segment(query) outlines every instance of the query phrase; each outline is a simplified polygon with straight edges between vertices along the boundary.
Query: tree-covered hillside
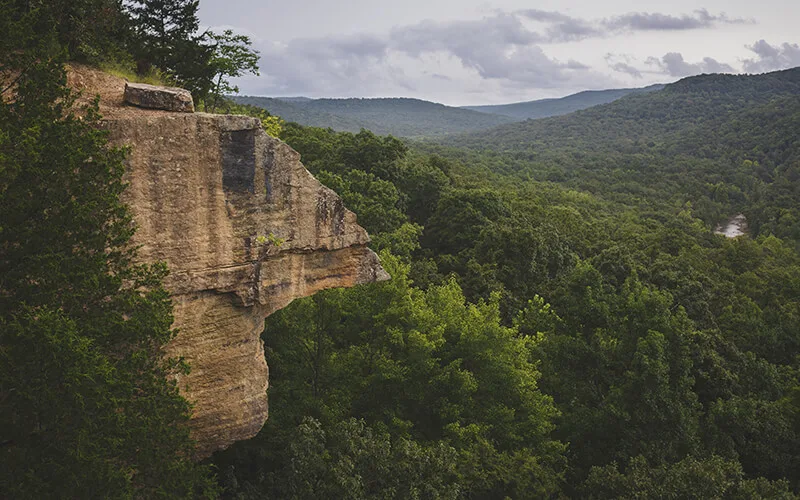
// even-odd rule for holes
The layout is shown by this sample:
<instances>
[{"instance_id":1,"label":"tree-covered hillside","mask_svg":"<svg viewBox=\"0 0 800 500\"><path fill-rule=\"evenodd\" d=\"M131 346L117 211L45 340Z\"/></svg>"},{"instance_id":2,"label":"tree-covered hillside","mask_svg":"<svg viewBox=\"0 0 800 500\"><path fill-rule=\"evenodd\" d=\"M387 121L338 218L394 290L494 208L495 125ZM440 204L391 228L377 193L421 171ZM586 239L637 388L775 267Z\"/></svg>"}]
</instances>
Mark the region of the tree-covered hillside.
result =
<instances>
[{"instance_id":1,"label":"tree-covered hillside","mask_svg":"<svg viewBox=\"0 0 800 500\"><path fill-rule=\"evenodd\" d=\"M231 97L237 103L261 107L285 120L305 125L333 129L339 131L357 132L363 128L382 135L392 135L400 137L434 137L457 133L484 130L502 124L517 121L510 117L445 106L441 104L415 99L401 98L349 99L295 99L290 101L274 98L243 96Z\"/></svg>"},{"instance_id":2,"label":"tree-covered hillside","mask_svg":"<svg viewBox=\"0 0 800 500\"><path fill-rule=\"evenodd\" d=\"M500 126L492 130L447 139L443 142L450 145L499 151L519 151L534 152L556 148L594 150L621 150L640 141L658 144L671 139L674 134L690 134L695 129L710 129L719 124L730 122L732 114L759 105L765 105L780 97L797 97L800 92L800 67L789 70L754 76L730 75L709 75L687 78L666 86L661 91L630 96L606 105L594 107L563 116L540 120L532 120Z\"/></svg>"},{"instance_id":3,"label":"tree-covered hillside","mask_svg":"<svg viewBox=\"0 0 800 500\"><path fill-rule=\"evenodd\" d=\"M630 96L610 104L589 109L569 115L503 126L484 133L451 137L443 140L452 155L497 171L557 182L614 198L667 202L690 201L695 214L711 226L736 212L745 211L755 232L765 227L777 235L796 238L799 233L800 201L795 182L799 171L800 144L794 136L800 122L800 67L790 70L753 76L711 75L683 79L659 92ZM443 151L440 147L427 145L426 150Z\"/></svg>"},{"instance_id":4,"label":"tree-covered hillside","mask_svg":"<svg viewBox=\"0 0 800 500\"><path fill-rule=\"evenodd\" d=\"M660 90L665 87L661 83L642 88L613 89L590 91L585 91L559 98L537 100L500 105L464 106L462 108L482 112L508 116L519 120L544 118L563 115L591 107L612 102L631 94L646 93Z\"/></svg>"},{"instance_id":5,"label":"tree-covered hillside","mask_svg":"<svg viewBox=\"0 0 800 500\"><path fill-rule=\"evenodd\" d=\"M488 139L477 134L452 140L450 144L480 143L469 149L422 144L410 149L396 139L287 125L282 135L320 180L337 190L371 234L394 280L355 289L331 291L298 302L268 318L263 338L271 371L271 418L258 437L215 456L228 497L488 498L795 498L800 489L800 261L796 228L798 180L796 71L753 77L711 76L679 82L668 91L633 97L570 116L518 125L536 129L533 146L523 132L503 143L502 129ZM749 236L731 239L712 233L717 220L742 210L752 222ZM491 149L496 138L506 151Z\"/></svg>"}]
</instances>

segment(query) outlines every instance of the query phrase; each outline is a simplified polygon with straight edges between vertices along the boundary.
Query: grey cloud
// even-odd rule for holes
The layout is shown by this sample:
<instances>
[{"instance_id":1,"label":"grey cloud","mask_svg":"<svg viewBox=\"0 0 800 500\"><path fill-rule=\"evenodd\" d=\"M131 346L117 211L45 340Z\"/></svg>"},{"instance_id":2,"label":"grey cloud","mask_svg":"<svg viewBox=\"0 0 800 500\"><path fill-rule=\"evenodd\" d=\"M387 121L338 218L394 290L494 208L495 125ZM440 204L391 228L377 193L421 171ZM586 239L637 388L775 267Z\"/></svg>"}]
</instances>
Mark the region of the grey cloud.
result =
<instances>
[{"instance_id":1,"label":"grey cloud","mask_svg":"<svg viewBox=\"0 0 800 500\"><path fill-rule=\"evenodd\" d=\"M597 37L603 37L622 32L641 31L668 31L702 29L710 28L722 24L736 24L755 23L753 19L731 18L723 13L713 15L705 9L696 10L692 15L684 14L678 16L658 13L638 12L632 12L610 18L595 20L588 20L570 16L560 12L535 9L526 9L514 12L519 16L547 25L542 41L548 43L574 41Z\"/></svg>"},{"instance_id":2,"label":"grey cloud","mask_svg":"<svg viewBox=\"0 0 800 500\"><path fill-rule=\"evenodd\" d=\"M475 50L478 45L504 46L524 46L545 41L541 35L526 28L517 16L500 13L494 16L474 21L464 21L442 22L426 21L413 25L396 28L391 31L389 37L392 48L416 56L422 53L441 50L461 53Z\"/></svg>"},{"instance_id":3,"label":"grey cloud","mask_svg":"<svg viewBox=\"0 0 800 500\"><path fill-rule=\"evenodd\" d=\"M549 42L560 42L578 40L590 37L602 36L603 32L589 21L583 19L577 18L555 11L547 11L535 9L518 10L516 14L528 19L539 22L545 23L550 25L546 31L546 40Z\"/></svg>"},{"instance_id":4,"label":"grey cloud","mask_svg":"<svg viewBox=\"0 0 800 500\"><path fill-rule=\"evenodd\" d=\"M364 34L295 39L285 44L261 43L258 48L262 55L261 66L264 78L257 80L265 93L278 94L343 95L381 93L414 89L414 82L404 74L403 67L412 73L429 71L428 79L443 80L429 73L444 73L432 60L443 57L456 61L485 81L508 88L558 88L597 87L619 84L613 78L599 73L580 61L571 59L561 60L549 56L542 48L544 44L604 37L618 32L639 30L708 28L721 23L740 22L723 14L713 15L704 10L688 15L676 16L654 13L630 13L608 19L582 19L561 12L529 9L510 12L502 12L477 20L447 21L427 21L393 28L387 34L375 35ZM650 61L659 71L678 76L708 71L732 71L731 67L709 58L694 64L685 62L680 54L667 54L663 58ZM608 64L613 71L641 78L643 72L628 61L613 61ZM752 64L767 64L768 59L760 56Z\"/></svg>"},{"instance_id":5,"label":"grey cloud","mask_svg":"<svg viewBox=\"0 0 800 500\"><path fill-rule=\"evenodd\" d=\"M570 59L571 60L568 60L565 66L566 68L574 70L588 70L591 68L590 67L584 64L574 60Z\"/></svg>"},{"instance_id":6,"label":"grey cloud","mask_svg":"<svg viewBox=\"0 0 800 500\"><path fill-rule=\"evenodd\" d=\"M430 73L430 76L435 79L446 81L452 81L452 78L446 75L445 75L438 73Z\"/></svg>"},{"instance_id":7,"label":"grey cloud","mask_svg":"<svg viewBox=\"0 0 800 500\"><path fill-rule=\"evenodd\" d=\"M640 79L643 77L641 71L634 67L629 64L621 62L610 64L611 69L617 72L625 73L635 78Z\"/></svg>"},{"instance_id":8,"label":"grey cloud","mask_svg":"<svg viewBox=\"0 0 800 500\"><path fill-rule=\"evenodd\" d=\"M642 71L631 64L632 62L636 61L636 58L628 54L624 54L606 53L605 58L609 68L616 72L628 74L634 78L639 79L643 78Z\"/></svg>"},{"instance_id":9,"label":"grey cloud","mask_svg":"<svg viewBox=\"0 0 800 500\"><path fill-rule=\"evenodd\" d=\"M389 37L390 49L414 57L432 53L444 53L457 58L464 67L474 70L484 79L504 80L508 85L525 85L543 88L551 88L584 76L591 71L589 67L575 60L561 62L546 55L539 45L548 39L537 32L526 27L516 15L501 13L478 21L426 22L393 29ZM556 13L544 13L542 17L564 19Z\"/></svg>"},{"instance_id":10,"label":"grey cloud","mask_svg":"<svg viewBox=\"0 0 800 500\"><path fill-rule=\"evenodd\" d=\"M700 9L689 15L684 14L680 16L667 15L658 13L634 12L610 18L602 21L602 25L611 30L618 31L664 31L687 30L709 28L719 24L750 24L755 22L749 19L731 18L724 14L712 15L705 9Z\"/></svg>"},{"instance_id":11,"label":"grey cloud","mask_svg":"<svg viewBox=\"0 0 800 500\"><path fill-rule=\"evenodd\" d=\"M747 48L756 54L755 58L746 59L742 61L744 70L749 73L759 73L785 69L793 67L800 66L800 46L797 44L784 43L778 46L773 46L762 39L747 47Z\"/></svg>"},{"instance_id":12,"label":"grey cloud","mask_svg":"<svg viewBox=\"0 0 800 500\"><path fill-rule=\"evenodd\" d=\"M344 95L352 91L354 85L381 81L389 76L396 79L397 75L390 75L386 70L385 63L388 47L385 39L369 35L355 35L357 36L294 39L287 44L261 44L258 48L261 53L260 67L265 78L259 81L261 85L268 84L262 91L271 94L280 94L285 92L313 94L323 88L330 94Z\"/></svg>"},{"instance_id":13,"label":"grey cloud","mask_svg":"<svg viewBox=\"0 0 800 500\"><path fill-rule=\"evenodd\" d=\"M398 66L398 61L420 65L425 56L442 56L454 58L465 68L472 70L483 80L493 80L504 86L534 88L553 88L569 84L575 86L601 84L608 78L592 72L587 65L572 59L562 61L549 57L538 44L547 40L536 31L525 26L517 15L500 13L480 20L443 22L428 21L392 29L386 36L361 35L296 39L286 44L263 44L259 47L262 55L261 67L266 78L260 81L269 85L262 92L344 95L370 87L376 89L399 88L413 90L413 86ZM442 81L443 75L429 77ZM410 62L400 56L411 58Z\"/></svg>"},{"instance_id":14,"label":"grey cloud","mask_svg":"<svg viewBox=\"0 0 800 500\"><path fill-rule=\"evenodd\" d=\"M725 63L721 63L710 57L705 57L700 63L690 63L685 61L681 53L672 52L666 54L661 58L650 57L646 61L647 64L655 67L661 72L674 77L680 77L691 76L704 73L735 73L736 71L733 67Z\"/></svg>"},{"instance_id":15,"label":"grey cloud","mask_svg":"<svg viewBox=\"0 0 800 500\"><path fill-rule=\"evenodd\" d=\"M555 11L548 11L536 9L522 9L515 12L527 18L538 21L558 23L556 22L571 22L577 19L568 15Z\"/></svg>"},{"instance_id":16,"label":"grey cloud","mask_svg":"<svg viewBox=\"0 0 800 500\"><path fill-rule=\"evenodd\" d=\"M380 58L385 55L387 48L386 41L378 37L370 35L357 35L345 37L307 38L294 39L287 45L287 51L314 58L339 58L343 57L359 59L370 58Z\"/></svg>"}]
</instances>

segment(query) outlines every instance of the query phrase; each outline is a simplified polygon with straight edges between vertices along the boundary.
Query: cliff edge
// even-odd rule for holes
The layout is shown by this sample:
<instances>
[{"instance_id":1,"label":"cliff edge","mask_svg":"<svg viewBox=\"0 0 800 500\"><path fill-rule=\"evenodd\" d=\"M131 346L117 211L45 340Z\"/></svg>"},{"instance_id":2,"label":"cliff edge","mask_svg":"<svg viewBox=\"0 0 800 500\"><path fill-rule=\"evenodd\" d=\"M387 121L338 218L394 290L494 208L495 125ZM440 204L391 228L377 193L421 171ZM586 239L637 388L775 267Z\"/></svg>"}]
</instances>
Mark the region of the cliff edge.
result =
<instances>
[{"instance_id":1,"label":"cliff edge","mask_svg":"<svg viewBox=\"0 0 800 500\"><path fill-rule=\"evenodd\" d=\"M178 379L180 390L194 405L192 428L201 458L258 433L267 418L268 369L260 336L265 317L295 300L328 288L343 287L389 279L374 252L366 246L370 238L335 193L318 182L301 164L300 155L286 144L265 134L258 119L238 116L139 109L124 104L125 81L85 66L72 66L69 73L70 86L83 92L85 100L99 93L104 126L109 130L111 144L132 146L127 162L125 201L133 211L138 229L133 241L143 262L165 261L171 272L165 283L173 298L177 337L167 346L167 356L181 356L191 364L191 373Z\"/></svg>"}]
</instances>

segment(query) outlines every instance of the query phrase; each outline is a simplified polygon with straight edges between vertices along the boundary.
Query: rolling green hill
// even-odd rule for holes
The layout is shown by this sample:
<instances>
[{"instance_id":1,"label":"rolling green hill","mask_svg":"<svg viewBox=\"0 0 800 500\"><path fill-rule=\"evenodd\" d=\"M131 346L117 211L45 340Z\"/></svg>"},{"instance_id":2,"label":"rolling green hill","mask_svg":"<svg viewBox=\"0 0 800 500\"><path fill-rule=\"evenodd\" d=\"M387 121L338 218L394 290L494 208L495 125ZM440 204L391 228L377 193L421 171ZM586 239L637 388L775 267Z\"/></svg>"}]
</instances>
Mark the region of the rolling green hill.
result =
<instances>
[{"instance_id":1,"label":"rolling green hill","mask_svg":"<svg viewBox=\"0 0 800 500\"><path fill-rule=\"evenodd\" d=\"M278 116L289 122L294 122L302 125L315 126L333 129L339 131L347 131L356 132L363 128L373 130L377 124L360 121L314 109L304 105L310 101L288 100L275 98L242 96L231 97L231 99L240 104L255 106L267 110L270 114Z\"/></svg>"},{"instance_id":2,"label":"rolling green hill","mask_svg":"<svg viewBox=\"0 0 800 500\"><path fill-rule=\"evenodd\" d=\"M706 75L688 78L667 86L660 92L627 96L615 102L561 116L506 125L488 131L449 137L438 144L422 146L472 164L482 164L488 171L560 183L632 205L659 203L690 203L696 216L712 227L738 211L746 213L752 234L767 233L800 241L800 142L796 139L800 124L800 68L759 75Z\"/></svg>"},{"instance_id":3,"label":"rolling green hill","mask_svg":"<svg viewBox=\"0 0 800 500\"><path fill-rule=\"evenodd\" d=\"M687 78L666 86L662 91L630 95L608 104L597 106L567 115L504 125L487 131L450 137L442 141L448 145L499 151L528 152L541 152L554 149L581 149L585 151L614 149L633 152L641 147L643 142L654 145L663 143L676 134L690 134L697 130L709 130L718 125L730 123L735 113L768 104L780 98L800 98L800 67L788 70L755 76L714 74Z\"/></svg>"},{"instance_id":4,"label":"rolling green hill","mask_svg":"<svg viewBox=\"0 0 800 500\"><path fill-rule=\"evenodd\" d=\"M355 99L333 99L273 98L242 96L233 98L236 102L261 107L285 120L309 126L314 126L342 131L358 132L362 128L370 130L378 134L406 137L434 137L449 134L485 130L499 125L516 121L514 118L447 106L423 100L403 98Z\"/></svg>"},{"instance_id":5,"label":"rolling green hill","mask_svg":"<svg viewBox=\"0 0 800 500\"><path fill-rule=\"evenodd\" d=\"M594 91L585 91L559 98L545 99L501 105L466 106L462 108L476 111L507 116L522 120L543 118L567 114L601 104L607 104L630 94L647 93L663 89L665 85L655 84L642 88L611 89Z\"/></svg>"}]
</instances>

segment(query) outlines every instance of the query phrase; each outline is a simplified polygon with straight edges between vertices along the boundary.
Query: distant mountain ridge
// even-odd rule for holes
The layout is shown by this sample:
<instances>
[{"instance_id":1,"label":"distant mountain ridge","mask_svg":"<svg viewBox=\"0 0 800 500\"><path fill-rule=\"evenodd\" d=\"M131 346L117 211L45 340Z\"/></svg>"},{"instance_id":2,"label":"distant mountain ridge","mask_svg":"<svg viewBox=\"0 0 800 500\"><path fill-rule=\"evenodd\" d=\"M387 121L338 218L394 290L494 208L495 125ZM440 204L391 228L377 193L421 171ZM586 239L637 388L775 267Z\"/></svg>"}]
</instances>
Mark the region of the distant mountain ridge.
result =
<instances>
[{"instance_id":1,"label":"distant mountain ridge","mask_svg":"<svg viewBox=\"0 0 800 500\"><path fill-rule=\"evenodd\" d=\"M614 101L631 94L646 93L661 90L664 86L660 84L642 88L616 89L596 91L586 91L561 98L515 103L503 105L455 107L413 98L328 98L314 99L302 96L278 97L236 96L231 98L239 103L260 107L286 120L308 126L314 126L342 131L357 132L363 128L378 134L412 138L437 137L448 135L477 132L520 121L561 115Z\"/></svg>"},{"instance_id":2,"label":"distant mountain ridge","mask_svg":"<svg viewBox=\"0 0 800 500\"><path fill-rule=\"evenodd\" d=\"M556 148L573 149L579 142L583 153L600 150L638 151L641 143L662 144L669 138L680 136L687 140L728 124L735 114L786 99L791 103L800 102L800 67L792 69L758 75L742 75L714 74L689 77L665 86L661 91L629 95L610 103L589 108L566 115L518 122L479 132L452 136L442 140L444 144L474 149L490 149L507 152L539 152Z\"/></svg>"},{"instance_id":3,"label":"distant mountain ridge","mask_svg":"<svg viewBox=\"0 0 800 500\"><path fill-rule=\"evenodd\" d=\"M545 99L499 105L463 106L464 109L507 116L520 120L545 118L553 116L559 116L598 105L610 103L627 95L653 92L664 88L665 84L655 84L641 88L632 88L584 91L560 98Z\"/></svg>"},{"instance_id":4,"label":"distant mountain ridge","mask_svg":"<svg viewBox=\"0 0 800 500\"><path fill-rule=\"evenodd\" d=\"M236 102L260 107L288 121L296 122L302 125L330 128L339 131L357 132L364 128L381 135L391 135L403 137L432 137L483 130L516 121L510 117L468 110L417 99L406 98L342 99L312 99L299 97L283 98L275 98L244 96L232 97Z\"/></svg>"}]
</instances>

